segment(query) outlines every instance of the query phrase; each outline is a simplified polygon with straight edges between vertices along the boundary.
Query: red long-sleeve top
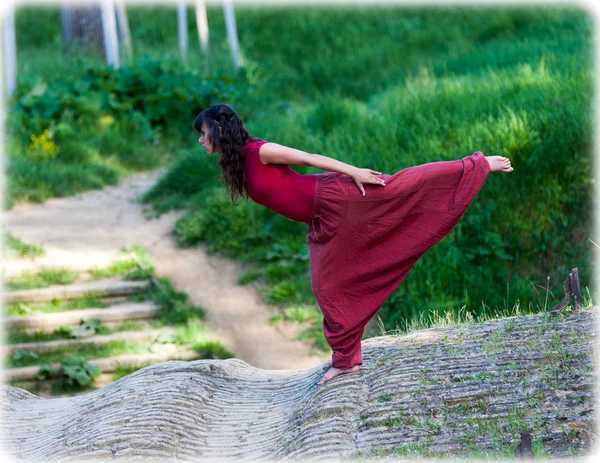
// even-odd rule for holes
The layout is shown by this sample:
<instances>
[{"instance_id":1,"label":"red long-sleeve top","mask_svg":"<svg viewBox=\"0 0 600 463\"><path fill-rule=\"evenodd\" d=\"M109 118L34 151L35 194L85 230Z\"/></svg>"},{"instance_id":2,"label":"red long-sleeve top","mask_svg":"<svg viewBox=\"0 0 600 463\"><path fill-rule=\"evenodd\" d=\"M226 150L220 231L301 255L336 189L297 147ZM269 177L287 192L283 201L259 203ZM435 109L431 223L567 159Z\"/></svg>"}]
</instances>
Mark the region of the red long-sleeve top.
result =
<instances>
[{"instance_id":1,"label":"red long-sleeve top","mask_svg":"<svg viewBox=\"0 0 600 463\"><path fill-rule=\"evenodd\" d=\"M306 223L308 224L313 210L317 178L317 174L310 174L302 175L291 169L289 165L277 164L264 164L259 157L259 149L266 141L254 138L249 138L241 151L245 157L246 188L250 198L257 203L292 220Z\"/></svg>"}]
</instances>

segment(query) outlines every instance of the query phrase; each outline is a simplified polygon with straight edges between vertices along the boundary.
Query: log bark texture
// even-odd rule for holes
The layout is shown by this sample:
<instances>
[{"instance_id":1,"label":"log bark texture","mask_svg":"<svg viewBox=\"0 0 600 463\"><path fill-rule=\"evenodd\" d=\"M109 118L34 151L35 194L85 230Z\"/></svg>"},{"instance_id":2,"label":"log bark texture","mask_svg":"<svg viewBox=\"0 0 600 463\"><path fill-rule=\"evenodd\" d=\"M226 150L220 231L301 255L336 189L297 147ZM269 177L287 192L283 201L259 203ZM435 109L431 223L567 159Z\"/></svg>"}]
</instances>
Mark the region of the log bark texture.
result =
<instances>
[{"instance_id":1,"label":"log bark texture","mask_svg":"<svg viewBox=\"0 0 600 463\"><path fill-rule=\"evenodd\" d=\"M1 397L4 417L0 434L3 448L15 458L30 461L130 460L135 461L227 461L236 460L265 461L331 459L355 456L452 457L511 457L523 431L530 433L534 454L552 459L591 454L596 438L594 400L595 379L594 354L599 308L556 315L538 314L454 327L426 329L403 336L376 337L363 341L363 365L358 373L343 374L317 387L316 383L329 367L329 363L305 370L259 370L238 359L218 360L172 361L151 365L93 392L69 398L43 399L18 388L3 385Z\"/></svg>"}]
</instances>

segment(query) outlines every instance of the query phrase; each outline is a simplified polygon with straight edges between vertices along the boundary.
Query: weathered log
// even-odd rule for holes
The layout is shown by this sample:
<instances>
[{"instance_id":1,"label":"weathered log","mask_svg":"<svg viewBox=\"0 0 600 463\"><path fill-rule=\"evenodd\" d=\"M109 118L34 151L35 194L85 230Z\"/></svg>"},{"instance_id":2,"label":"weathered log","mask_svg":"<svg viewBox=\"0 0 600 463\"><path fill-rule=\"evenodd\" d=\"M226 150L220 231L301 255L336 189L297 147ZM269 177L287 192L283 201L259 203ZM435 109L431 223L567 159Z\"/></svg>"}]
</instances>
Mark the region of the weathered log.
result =
<instances>
[{"instance_id":1,"label":"weathered log","mask_svg":"<svg viewBox=\"0 0 600 463\"><path fill-rule=\"evenodd\" d=\"M358 373L343 374L319 386L315 384L328 368L329 363L307 370L260 370L238 359L164 362L147 367L93 392L69 398L42 399L19 388L3 386L1 397L4 417L0 434L3 448L16 458L31 461L78 461L99 459L213 461L246 460L276 461L387 455L426 457L498 456L512 459L524 449L516 447L527 434L536 460L541 454L551 459L588 453L595 438L593 393L595 377L593 365L598 308L555 315L537 314L468 325L423 330L403 336L382 336L363 341L363 365Z\"/></svg>"}]
</instances>

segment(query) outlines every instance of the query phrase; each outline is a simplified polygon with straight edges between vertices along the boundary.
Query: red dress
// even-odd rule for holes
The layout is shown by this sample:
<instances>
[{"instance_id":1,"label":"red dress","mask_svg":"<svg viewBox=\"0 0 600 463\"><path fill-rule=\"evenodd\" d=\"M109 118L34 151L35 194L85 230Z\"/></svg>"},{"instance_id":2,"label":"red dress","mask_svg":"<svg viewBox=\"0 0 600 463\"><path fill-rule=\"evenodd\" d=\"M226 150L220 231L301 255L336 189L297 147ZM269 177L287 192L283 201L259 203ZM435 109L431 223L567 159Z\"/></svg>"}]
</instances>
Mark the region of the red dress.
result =
<instances>
[{"instance_id":1,"label":"red dress","mask_svg":"<svg viewBox=\"0 0 600 463\"><path fill-rule=\"evenodd\" d=\"M246 188L249 196L252 200L290 219L308 224L314 205L317 178L320 174L301 175L287 165L277 164L263 164L258 155L259 149L266 142L259 139L249 139L243 148L242 152L245 157Z\"/></svg>"},{"instance_id":2,"label":"red dress","mask_svg":"<svg viewBox=\"0 0 600 463\"><path fill-rule=\"evenodd\" d=\"M489 164L480 151L459 160L434 162L404 169L392 175L382 174L376 176L385 180L386 186L363 184L365 194L364 198L351 176L335 172L312 174L316 184L313 209L307 221L309 227L307 241L309 249L312 291L324 315L323 326L324 335L332 350L332 366L345 369L362 364L361 341L365 326L385 301L400 285L417 260L455 227L483 185L490 170ZM247 184L250 190L257 191L261 182L276 181L277 175L267 175L271 168L278 169L277 165L263 165L265 169L257 170L249 167L258 160L258 149L265 141L251 142L245 147ZM290 215L296 209L293 193L286 197L287 206L277 205ZM259 198L267 208L277 199ZM294 183L286 185L287 191L292 192L296 190Z\"/></svg>"}]
</instances>

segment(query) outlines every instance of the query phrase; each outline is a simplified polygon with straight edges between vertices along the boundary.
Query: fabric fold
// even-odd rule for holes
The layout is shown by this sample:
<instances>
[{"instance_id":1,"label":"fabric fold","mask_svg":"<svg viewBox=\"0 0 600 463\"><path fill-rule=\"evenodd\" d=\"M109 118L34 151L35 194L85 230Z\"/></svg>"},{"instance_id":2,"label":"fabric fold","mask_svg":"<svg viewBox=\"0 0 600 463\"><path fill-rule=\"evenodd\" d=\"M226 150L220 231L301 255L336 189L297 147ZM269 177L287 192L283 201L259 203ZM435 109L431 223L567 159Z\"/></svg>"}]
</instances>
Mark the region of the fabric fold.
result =
<instances>
[{"instance_id":1,"label":"fabric fold","mask_svg":"<svg viewBox=\"0 0 600 463\"><path fill-rule=\"evenodd\" d=\"M365 326L391 294L396 291L412 267L423 254L447 235L457 224L483 185L490 170L489 163L480 151L460 160L433 162L404 169L392 175L382 174L376 176L385 180L386 186L364 184L366 196L362 195L352 177L335 172L317 175L314 206L310 220L307 240L310 258L312 291L323 314L323 330L327 341L332 349L332 367L347 368L362 364L361 341Z\"/></svg>"}]
</instances>

